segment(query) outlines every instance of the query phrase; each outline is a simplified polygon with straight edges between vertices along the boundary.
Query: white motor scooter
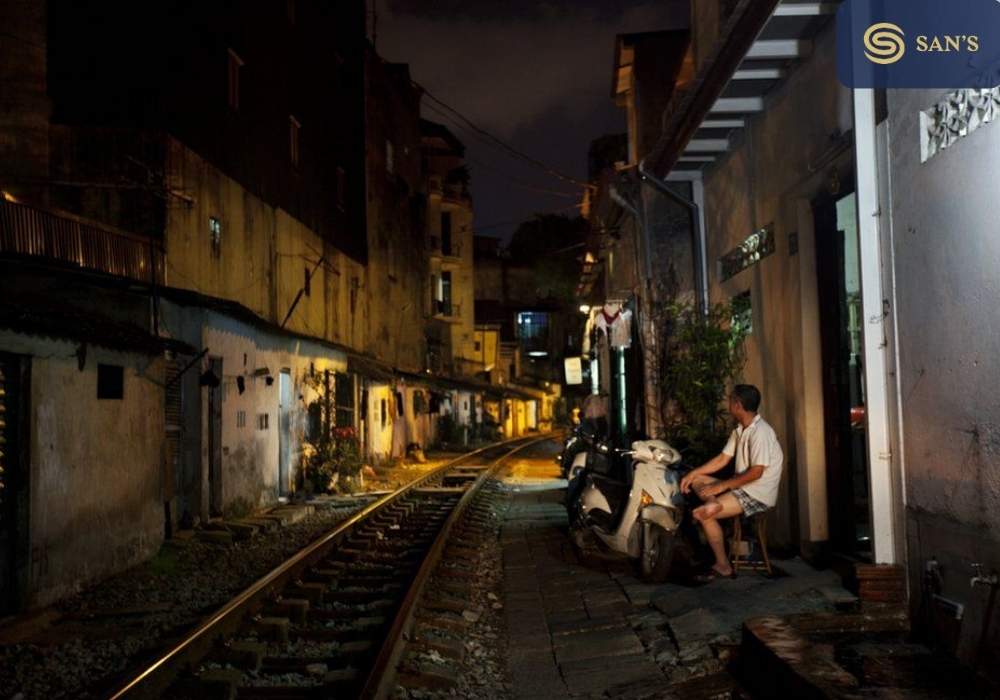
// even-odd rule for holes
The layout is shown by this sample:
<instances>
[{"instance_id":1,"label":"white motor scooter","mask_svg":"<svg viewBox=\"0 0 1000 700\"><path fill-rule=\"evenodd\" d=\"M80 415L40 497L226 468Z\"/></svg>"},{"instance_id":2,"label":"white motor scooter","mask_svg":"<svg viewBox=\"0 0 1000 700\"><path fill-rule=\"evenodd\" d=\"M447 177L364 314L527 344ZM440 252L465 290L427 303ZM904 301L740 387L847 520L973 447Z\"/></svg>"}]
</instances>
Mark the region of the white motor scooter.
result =
<instances>
[{"instance_id":1,"label":"white motor scooter","mask_svg":"<svg viewBox=\"0 0 1000 700\"><path fill-rule=\"evenodd\" d=\"M580 459L576 460L570 474L577 480L575 503L570 503L571 525L577 535L589 530L608 548L639 562L643 577L656 582L663 582L669 573L678 531L683 518L686 501L680 490L680 472L674 468L683 460L680 453L665 442L659 440L635 441L631 450L619 450L602 443L595 443L587 456L585 467ZM618 459L630 461L625 468L627 483L607 475L613 471L611 465Z\"/></svg>"}]
</instances>

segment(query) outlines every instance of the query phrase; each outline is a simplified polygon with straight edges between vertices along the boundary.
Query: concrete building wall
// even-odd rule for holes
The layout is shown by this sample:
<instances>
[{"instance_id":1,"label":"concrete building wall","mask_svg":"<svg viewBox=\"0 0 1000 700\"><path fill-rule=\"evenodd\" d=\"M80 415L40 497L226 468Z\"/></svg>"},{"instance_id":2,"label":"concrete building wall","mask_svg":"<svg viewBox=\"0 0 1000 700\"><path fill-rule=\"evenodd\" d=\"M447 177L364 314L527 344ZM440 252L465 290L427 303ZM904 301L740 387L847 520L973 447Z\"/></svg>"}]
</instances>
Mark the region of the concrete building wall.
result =
<instances>
[{"instance_id":1,"label":"concrete building wall","mask_svg":"<svg viewBox=\"0 0 1000 700\"><path fill-rule=\"evenodd\" d=\"M221 358L223 374L220 389L222 404L222 504L224 513L246 511L275 503L279 495L279 442L289 440L289 464L287 489L294 485L299 473L309 404L319 397L306 380L311 372L346 372L346 356L314 343L271 336L217 313L209 312L204 319L203 346L209 348L209 356ZM287 369L292 385L288 435L282 434L279 418L280 373ZM202 436L208 434L208 391L201 391ZM208 440L201 440L202 472L207 475L209 467ZM273 381L269 386L266 376L253 376L257 369L267 369ZM241 396L236 380L241 375L246 389Z\"/></svg>"},{"instance_id":2,"label":"concrete building wall","mask_svg":"<svg viewBox=\"0 0 1000 700\"><path fill-rule=\"evenodd\" d=\"M473 257L473 213L470 204L460 202L448 207L454 219L453 232L460 244L458 252L460 261L453 271L453 303L458 304L451 329L452 354L456 362L456 374L471 374L482 369L476 361L473 335L475 331L475 273Z\"/></svg>"},{"instance_id":3,"label":"concrete building wall","mask_svg":"<svg viewBox=\"0 0 1000 700\"><path fill-rule=\"evenodd\" d=\"M221 393L221 507L224 514L238 513L275 503L279 495L279 442L287 438L289 457L286 490L294 490L302 465L303 445L309 404L319 397L309 380L309 373L346 372L346 355L323 344L270 333L218 312L163 301L163 329L170 334L208 352L206 356L182 378L184 423L175 503L172 509L175 520L187 514L203 520L210 516L209 389L200 385L198 379L214 358L222 362ZM291 384L288 434L281 434L280 411L280 386L282 370L287 370ZM243 379L244 393L239 394L238 379ZM274 380L268 386L267 375Z\"/></svg>"},{"instance_id":4,"label":"concrete building wall","mask_svg":"<svg viewBox=\"0 0 1000 700\"><path fill-rule=\"evenodd\" d=\"M44 188L16 181L26 179L43 179L48 175L49 159L49 144L48 123L51 111L51 103L47 93L47 52L46 47L47 13L45 4L34 0L18 0L14 2L5 2L0 9L0 26L4 27L3 39L0 43L0 83L4 88L0 95L0 160L4 165L0 180L0 189L11 191L15 195L44 201Z\"/></svg>"},{"instance_id":5,"label":"concrete building wall","mask_svg":"<svg viewBox=\"0 0 1000 700\"><path fill-rule=\"evenodd\" d=\"M473 358L476 363L481 366L483 371L489 372L492 376L497 370L499 362L499 330L491 328L477 328L473 334ZM479 350L474 349L478 343Z\"/></svg>"},{"instance_id":6,"label":"concrete building wall","mask_svg":"<svg viewBox=\"0 0 1000 700\"><path fill-rule=\"evenodd\" d=\"M310 272L309 295L303 293L286 325L289 330L361 348L367 344L367 319L370 314L362 288L367 278L367 269L336 250L303 223L264 202L179 142L169 139L168 168L172 188L191 195L192 205L178 204L168 208L165 240L167 253L166 284L241 303L266 320L281 325L299 292L306 287L306 271ZM209 223L214 217L222 226L218 245L214 245ZM325 262L316 267L322 256Z\"/></svg>"},{"instance_id":7,"label":"concrete building wall","mask_svg":"<svg viewBox=\"0 0 1000 700\"><path fill-rule=\"evenodd\" d=\"M742 380L759 385L763 394L762 415L774 426L786 457L773 537L780 543L821 542L828 538L826 511L826 470L818 312L811 200L829 186L832 170L849 171L849 152L831 160L831 135L851 129L851 95L836 79L834 33L831 27L817 38L815 52L767 100L766 112L751 119L741 142L715 166L707 170L704 182L709 294L711 303L726 302L749 290L753 309L753 332L746 342L747 363ZM775 253L723 283L717 261L756 230L771 223L775 228L776 248ZM789 235L798 235L798 253L791 252Z\"/></svg>"},{"instance_id":8,"label":"concrete building wall","mask_svg":"<svg viewBox=\"0 0 1000 700\"><path fill-rule=\"evenodd\" d=\"M142 561L157 552L164 538L164 513L161 497L164 436L163 366L162 359L88 346L84 369L79 369L76 356L78 343L36 338L0 330L0 345L5 351L31 356L29 525L30 563L28 604L32 607L45 605ZM97 399L97 363L123 366L123 399Z\"/></svg>"},{"instance_id":9,"label":"concrete building wall","mask_svg":"<svg viewBox=\"0 0 1000 700\"><path fill-rule=\"evenodd\" d=\"M1000 455L1000 408L995 387L1000 372L998 303L1000 299L1000 242L996 228L996 173L1000 167L1000 123L984 125L925 162L921 162L921 114L946 97L938 90L893 90L888 94L889 114L891 228L883 234L892 236L898 347L898 389L902 399L902 459L905 473L905 517L912 604L919 605L921 572L931 556L939 560L943 577L943 595L966 605L958 652L967 661L975 655L989 591L984 587L970 588L971 563L982 563L986 571L1000 570L1000 479L996 464ZM995 615L992 635L982 669L995 668L1000 652Z\"/></svg>"}]
</instances>

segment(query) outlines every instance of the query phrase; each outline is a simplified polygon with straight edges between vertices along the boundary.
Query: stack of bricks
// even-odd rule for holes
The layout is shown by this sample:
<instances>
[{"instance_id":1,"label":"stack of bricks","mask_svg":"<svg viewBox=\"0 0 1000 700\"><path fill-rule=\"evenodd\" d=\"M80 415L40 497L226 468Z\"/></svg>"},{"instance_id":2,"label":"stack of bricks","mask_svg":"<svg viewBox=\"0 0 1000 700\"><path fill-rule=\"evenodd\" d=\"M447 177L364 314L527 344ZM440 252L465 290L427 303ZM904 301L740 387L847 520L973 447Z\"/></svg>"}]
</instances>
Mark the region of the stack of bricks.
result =
<instances>
[{"instance_id":1,"label":"stack of bricks","mask_svg":"<svg viewBox=\"0 0 1000 700\"><path fill-rule=\"evenodd\" d=\"M899 565L886 565L856 564L855 569L855 576L857 584L857 595L862 602L875 603L902 604L906 603L906 592L905 573L903 567Z\"/></svg>"}]
</instances>

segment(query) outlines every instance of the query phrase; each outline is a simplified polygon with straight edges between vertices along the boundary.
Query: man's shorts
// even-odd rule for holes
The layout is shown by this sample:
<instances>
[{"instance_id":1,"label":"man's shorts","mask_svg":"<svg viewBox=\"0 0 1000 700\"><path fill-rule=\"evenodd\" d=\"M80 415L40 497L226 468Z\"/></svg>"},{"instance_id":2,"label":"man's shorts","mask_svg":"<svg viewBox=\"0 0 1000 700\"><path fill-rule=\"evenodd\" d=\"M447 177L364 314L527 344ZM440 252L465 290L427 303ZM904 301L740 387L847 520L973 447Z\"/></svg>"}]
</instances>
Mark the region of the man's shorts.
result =
<instances>
[{"instance_id":1,"label":"man's shorts","mask_svg":"<svg viewBox=\"0 0 1000 700\"><path fill-rule=\"evenodd\" d=\"M742 489L736 489L731 492L739 503L745 516L750 516L765 512L770 508L768 506L750 496Z\"/></svg>"}]
</instances>

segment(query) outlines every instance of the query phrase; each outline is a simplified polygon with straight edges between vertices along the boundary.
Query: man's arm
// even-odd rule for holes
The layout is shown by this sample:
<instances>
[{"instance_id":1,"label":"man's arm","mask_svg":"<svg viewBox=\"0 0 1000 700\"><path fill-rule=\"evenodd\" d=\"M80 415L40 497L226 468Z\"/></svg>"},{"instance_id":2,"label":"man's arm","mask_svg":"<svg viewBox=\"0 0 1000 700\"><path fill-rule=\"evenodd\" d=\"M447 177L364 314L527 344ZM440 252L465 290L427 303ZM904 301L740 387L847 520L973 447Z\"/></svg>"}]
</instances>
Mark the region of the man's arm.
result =
<instances>
[{"instance_id":1,"label":"man's arm","mask_svg":"<svg viewBox=\"0 0 1000 700\"><path fill-rule=\"evenodd\" d=\"M704 498L717 496L727 491L736 489L760 479L764 472L765 468L763 465L754 465L741 474L736 475L729 479L715 483L705 487L699 494Z\"/></svg>"},{"instance_id":2,"label":"man's arm","mask_svg":"<svg viewBox=\"0 0 1000 700\"><path fill-rule=\"evenodd\" d=\"M681 481L681 489L683 493L687 493L690 489L693 482L700 476L712 474L719 471L729 464L733 457L723 452L718 455L708 462L688 473Z\"/></svg>"}]
</instances>

